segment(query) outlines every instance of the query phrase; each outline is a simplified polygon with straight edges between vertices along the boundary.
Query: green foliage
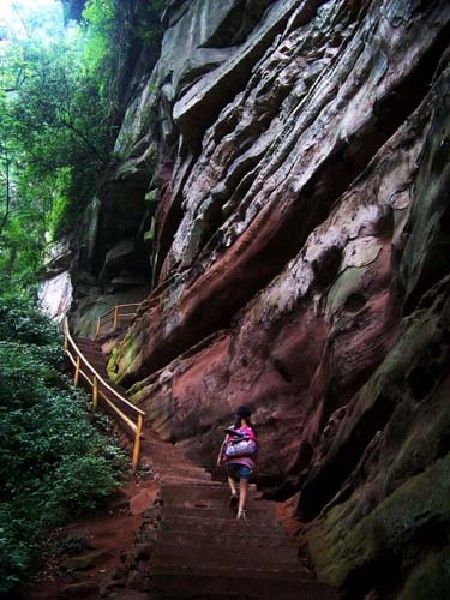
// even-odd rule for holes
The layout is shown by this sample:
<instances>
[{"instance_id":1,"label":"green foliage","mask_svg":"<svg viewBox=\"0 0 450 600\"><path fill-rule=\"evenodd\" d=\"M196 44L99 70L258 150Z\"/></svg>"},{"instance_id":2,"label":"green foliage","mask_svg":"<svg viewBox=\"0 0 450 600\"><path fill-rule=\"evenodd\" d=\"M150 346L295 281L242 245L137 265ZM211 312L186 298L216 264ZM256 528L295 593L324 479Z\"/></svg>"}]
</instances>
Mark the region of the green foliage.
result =
<instances>
[{"instance_id":1,"label":"green foliage","mask_svg":"<svg viewBox=\"0 0 450 600\"><path fill-rule=\"evenodd\" d=\"M22 301L0 299L0 478L2 485L0 492L0 594L26 575L31 560L41 542L41 536L47 530L82 514L93 511L118 485L116 478L117 468L124 464L123 453L110 442L101 436L90 423L86 412L87 400L83 393L73 388L70 382L59 373L63 362L60 335L54 326L33 307Z\"/></svg>"},{"instance_id":2,"label":"green foliage","mask_svg":"<svg viewBox=\"0 0 450 600\"><path fill-rule=\"evenodd\" d=\"M60 333L56 326L32 304L28 298L16 299L13 300L0 297L0 342L4 343L8 342L22 344L32 344L40 347L45 346L50 349L55 348L61 358L60 347Z\"/></svg>"},{"instance_id":3,"label":"green foliage","mask_svg":"<svg viewBox=\"0 0 450 600\"><path fill-rule=\"evenodd\" d=\"M70 37L36 48L27 49L27 67L29 74L15 94L14 101L10 103L11 126L9 131L25 158L27 168L18 172L20 181L30 171L33 179L33 193L36 197L36 183L43 185L41 207L44 199L50 210L57 199L66 198L63 206L73 205L77 212L90 195L101 170L105 167L108 158L112 135L108 122L108 108L102 98L93 72L84 66L84 38L75 30ZM26 204L31 204L24 196L25 190L31 188L22 185L20 194Z\"/></svg>"},{"instance_id":4,"label":"green foliage","mask_svg":"<svg viewBox=\"0 0 450 600\"><path fill-rule=\"evenodd\" d=\"M85 63L95 75L100 96L104 99L109 107L108 117L113 121L117 118L116 112L121 102L121 86L127 62L132 34L132 14L129 2L119 2L115 0L87 0L83 14L85 26L85 42L84 51Z\"/></svg>"},{"instance_id":5,"label":"green foliage","mask_svg":"<svg viewBox=\"0 0 450 600\"><path fill-rule=\"evenodd\" d=\"M111 126L109 105L101 94L101 74L86 63L86 36L81 28L73 27L65 31L57 27L54 18L43 18L39 9L24 10L25 4L18 2L17 9L29 38L11 31L7 41L0 45L0 289L15 294L25 289L36 279L46 244L71 228L87 202L108 160L115 129ZM53 38L48 36L50 24L53 28Z\"/></svg>"},{"instance_id":6,"label":"green foliage","mask_svg":"<svg viewBox=\"0 0 450 600\"><path fill-rule=\"evenodd\" d=\"M161 21L160 17L162 12L168 3L167 0L150 0L141 5L138 14L137 31L140 38L144 43L151 44L158 43L162 33Z\"/></svg>"},{"instance_id":7,"label":"green foliage","mask_svg":"<svg viewBox=\"0 0 450 600\"><path fill-rule=\"evenodd\" d=\"M36 281L47 243L72 230L92 197L112 154L113 144L124 109L123 96L140 49L146 45L154 50L161 37L160 14L167 2L163 0L148 0L137 5L127 0L87 0L81 25L72 23L66 30L55 9L34 6L31 0L15 0L14 7L19 19L16 26L7 28L7 42L0 42L0 289L14 295L20 294Z\"/></svg>"},{"instance_id":8,"label":"green foliage","mask_svg":"<svg viewBox=\"0 0 450 600\"><path fill-rule=\"evenodd\" d=\"M31 0L17 0L14 4L18 18L16 25L7 29L6 42L0 41L0 290L15 294L21 293L37 280L39 269L47 244L74 229L88 202L95 194L103 173L113 155L113 145L125 106L123 98L136 60L143 46L155 48L161 37L160 14L167 2L163 0L152 0L138 3L115 0L87 0L81 24L72 23L65 30L57 12L34 5Z\"/></svg>"},{"instance_id":9,"label":"green foliage","mask_svg":"<svg viewBox=\"0 0 450 600\"><path fill-rule=\"evenodd\" d=\"M72 177L71 167L58 169L54 174L55 187L54 191L53 202L48 219L48 231L51 240L59 239L62 233L63 234L65 229L64 222L65 216L70 212L70 204L69 200Z\"/></svg>"}]
</instances>

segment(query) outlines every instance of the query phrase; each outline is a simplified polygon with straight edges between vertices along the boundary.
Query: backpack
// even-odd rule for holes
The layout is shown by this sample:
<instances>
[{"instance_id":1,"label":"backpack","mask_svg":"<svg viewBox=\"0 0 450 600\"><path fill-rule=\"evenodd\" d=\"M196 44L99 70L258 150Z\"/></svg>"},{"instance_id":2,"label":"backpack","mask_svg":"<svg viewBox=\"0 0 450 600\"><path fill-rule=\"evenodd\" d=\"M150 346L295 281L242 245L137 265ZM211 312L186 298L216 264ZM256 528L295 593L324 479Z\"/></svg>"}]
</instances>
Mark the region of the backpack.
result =
<instances>
[{"instance_id":1,"label":"backpack","mask_svg":"<svg viewBox=\"0 0 450 600\"><path fill-rule=\"evenodd\" d=\"M228 430L228 432L231 437L228 441L226 446L225 453L226 458L251 457L257 452L257 445L256 441L245 434L232 430Z\"/></svg>"}]
</instances>

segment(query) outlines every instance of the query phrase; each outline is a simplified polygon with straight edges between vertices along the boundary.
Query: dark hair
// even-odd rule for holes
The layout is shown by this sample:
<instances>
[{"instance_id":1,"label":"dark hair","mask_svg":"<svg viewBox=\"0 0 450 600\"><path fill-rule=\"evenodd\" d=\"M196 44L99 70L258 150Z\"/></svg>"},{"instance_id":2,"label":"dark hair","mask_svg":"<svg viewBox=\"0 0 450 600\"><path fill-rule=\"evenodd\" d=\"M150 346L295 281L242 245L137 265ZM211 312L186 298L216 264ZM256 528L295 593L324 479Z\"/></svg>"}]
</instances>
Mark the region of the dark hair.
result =
<instances>
[{"instance_id":1,"label":"dark hair","mask_svg":"<svg viewBox=\"0 0 450 600\"><path fill-rule=\"evenodd\" d=\"M241 406L237 409L236 414L236 416L240 418L247 418L251 417L252 412L251 409L246 406Z\"/></svg>"},{"instance_id":2,"label":"dark hair","mask_svg":"<svg viewBox=\"0 0 450 600\"><path fill-rule=\"evenodd\" d=\"M239 428L241 424L241 419L245 420L248 427L252 428L256 436L251 420L251 416L252 412L251 409L246 406L241 406L237 409L236 414L235 429Z\"/></svg>"}]
</instances>

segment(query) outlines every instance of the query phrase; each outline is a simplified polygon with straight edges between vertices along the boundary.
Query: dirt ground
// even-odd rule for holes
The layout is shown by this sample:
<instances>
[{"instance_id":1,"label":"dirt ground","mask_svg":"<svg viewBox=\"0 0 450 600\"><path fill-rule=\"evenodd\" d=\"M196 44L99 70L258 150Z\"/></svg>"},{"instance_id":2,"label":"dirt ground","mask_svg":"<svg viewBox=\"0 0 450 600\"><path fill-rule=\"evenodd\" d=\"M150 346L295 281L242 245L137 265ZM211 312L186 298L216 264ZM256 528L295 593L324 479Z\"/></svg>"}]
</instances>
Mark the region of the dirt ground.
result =
<instances>
[{"instance_id":1,"label":"dirt ground","mask_svg":"<svg viewBox=\"0 0 450 600\"><path fill-rule=\"evenodd\" d=\"M21 591L21 600L60 600L66 598L83 598L83 600L94 600L98 598L101 587L112 578L113 574L120 574L121 559L132 546L135 534L142 520L142 513L150 502L150 497L157 486L153 481L140 480L131 475L121 490L110 500L105 508L87 519L73 523L52 533L48 542L48 553L45 557L44 564L35 576Z\"/></svg>"}]
</instances>

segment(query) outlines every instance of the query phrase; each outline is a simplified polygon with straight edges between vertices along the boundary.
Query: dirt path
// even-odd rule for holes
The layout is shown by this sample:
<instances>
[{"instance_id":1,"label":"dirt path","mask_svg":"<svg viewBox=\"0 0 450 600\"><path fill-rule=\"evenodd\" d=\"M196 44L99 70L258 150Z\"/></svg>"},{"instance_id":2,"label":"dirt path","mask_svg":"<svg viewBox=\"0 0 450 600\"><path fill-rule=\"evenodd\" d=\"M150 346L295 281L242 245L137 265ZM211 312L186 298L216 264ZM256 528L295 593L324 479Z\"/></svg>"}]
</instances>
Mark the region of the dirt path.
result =
<instances>
[{"instance_id":1,"label":"dirt path","mask_svg":"<svg viewBox=\"0 0 450 600\"><path fill-rule=\"evenodd\" d=\"M54 533L48 544L53 551L62 550L61 554L48 557L43 568L23 590L23 600L59 600L63 598L83 598L83 600L97 600L100 592L120 570L123 558L133 545L135 535L142 521L142 514L154 501L159 484L150 478L148 474L142 479L131 473L120 491L103 510L96 513L90 518L70 524Z\"/></svg>"}]
</instances>

